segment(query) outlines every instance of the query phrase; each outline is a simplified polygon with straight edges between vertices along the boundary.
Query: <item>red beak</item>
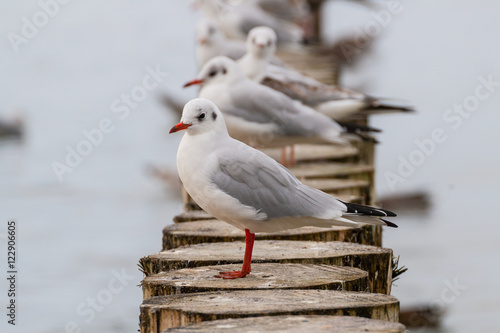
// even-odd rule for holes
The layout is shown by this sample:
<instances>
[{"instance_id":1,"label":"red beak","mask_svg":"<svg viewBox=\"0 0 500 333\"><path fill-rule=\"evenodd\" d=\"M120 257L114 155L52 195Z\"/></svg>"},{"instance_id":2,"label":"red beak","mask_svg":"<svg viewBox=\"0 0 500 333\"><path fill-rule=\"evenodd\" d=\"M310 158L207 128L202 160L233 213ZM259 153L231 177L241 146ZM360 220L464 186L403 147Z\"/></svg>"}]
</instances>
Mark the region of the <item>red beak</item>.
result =
<instances>
[{"instance_id":1,"label":"red beak","mask_svg":"<svg viewBox=\"0 0 500 333\"><path fill-rule=\"evenodd\" d=\"M204 82L203 80L195 79L185 84L183 87L184 88L194 85L203 84Z\"/></svg>"},{"instance_id":2,"label":"red beak","mask_svg":"<svg viewBox=\"0 0 500 333\"><path fill-rule=\"evenodd\" d=\"M191 124L185 124L182 122L179 123L171 128L169 132L169 134L174 133L179 131L184 130L191 126Z\"/></svg>"}]
</instances>

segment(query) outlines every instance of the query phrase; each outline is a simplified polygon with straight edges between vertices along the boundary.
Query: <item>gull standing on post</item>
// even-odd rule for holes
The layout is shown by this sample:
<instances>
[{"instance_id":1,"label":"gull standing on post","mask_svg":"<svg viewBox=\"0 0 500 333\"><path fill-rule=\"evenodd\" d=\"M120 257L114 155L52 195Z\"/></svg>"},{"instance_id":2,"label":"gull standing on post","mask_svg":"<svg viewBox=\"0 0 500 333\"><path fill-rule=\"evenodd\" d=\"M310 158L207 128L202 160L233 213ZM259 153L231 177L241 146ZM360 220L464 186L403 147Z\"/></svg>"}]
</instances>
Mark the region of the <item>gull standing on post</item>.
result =
<instances>
[{"instance_id":1,"label":"gull standing on post","mask_svg":"<svg viewBox=\"0 0 500 333\"><path fill-rule=\"evenodd\" d=\"M356 91L333 85L326 85L289 67L279 67L270 63L270 59L276 52L276 34L271 28L263 26L254 28L249 32L247 40L247 53L238 62L240 67L247 77L283 93L295 100L299 100L305 104L314 108L318 111L338 120L360 113L404 112L413 111L413 107L398 105L394 105Z\"/></svg>"},{"instance_id":2,"label":"gull standing on post","mask_svg":"<svg viewBox=\"0 0 500 333\"><path fill-rule=\"evenodd\" d=\"M237 60L244 56L247 48L244 41L232 39L227 39L221 32L217 26L216 22L207 18L203 18L198 23L196 29L196 48L195 46L196 59L199 67L201 67L209 60L217 56L225 56L231 59ZM270 56L270 62L274 65L283 66L283 63L279 59L274 56Z\"/></svg>"},{"instance_id":3,"label":"gull standing on post","mask_svg":"<svg viewBox=\"0 0 500 333\"><path fill-rule=\"evenodd\" d=\"M187 103L184 108L181 121L171 129L170 133L187 130L180 143L177 155L177 166L180 178L186 190L199 206L209 214L238 228L245 231L246 239L245 255L241 271L229 272L220 272L219 278L230 279L245 277L251 270L251 257L256 232L274 232L306 226L325 227L338 226L359 227L359 223L396 227L396 225L382 218L396 215L392 212L367 206L343 202L326 193L303 184L284 167L263 153L245 144L230 137L226 128L223 115L215 105L209 100L198 98Z\"/></svg>"}]
</instances>

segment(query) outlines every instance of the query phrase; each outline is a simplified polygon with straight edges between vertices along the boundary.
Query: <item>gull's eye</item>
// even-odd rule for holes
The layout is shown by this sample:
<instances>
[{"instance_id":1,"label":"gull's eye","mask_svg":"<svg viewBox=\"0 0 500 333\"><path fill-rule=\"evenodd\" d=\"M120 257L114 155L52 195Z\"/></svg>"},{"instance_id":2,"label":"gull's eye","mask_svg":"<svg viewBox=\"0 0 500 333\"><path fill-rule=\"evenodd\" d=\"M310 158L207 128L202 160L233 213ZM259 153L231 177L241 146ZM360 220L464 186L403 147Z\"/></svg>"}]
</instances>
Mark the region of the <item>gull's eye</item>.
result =
<instances>
[{"instance_id":1,"label":"gull's eye","mask_svg":"<svg viewBox=\"0 0 500 333\"><path fill-rule=\"evenodd\" d=\"M204 119L205 117L205 113L201 113L197 118L200 120Z\"/></svg>"},{"instance_id":2,"label":"gull's eye","mask_svg":"<svg viewBox=\"0 0 500 333\"><path fill-rule=\"evenodd\" d=\"M210 26L208 30L208 31L210 35L215 33L215 28L211 26Z\"/></svg>"},{"instance_id":3,"label":"gull's eye","mask_svg":"<svg viewBox=\"0 0 500 333\"><path fill-rule=\"evenodd\" d=\"M252 40L252 43L255 44L256 44L256 40L255 36Z\"/></svg>"},{"instance_id":4,"label":"gull's eye","mask_svg":"<svg viewBox=\"0 0 500 333\"><path fill-rule=\"evenodd\" d=\"M209 77L212 77L216 75L217 74L217 70L213 69L209 72L208 76L209 74Z\"/></svg>"},{"instance_id":5,"label":"gull's eye","mask_svg":"<svg viewBox=\"0 0 500 333\"><path fill-rule=\"evenodd\" d=\"M268 41L267 43L267 47L268 45L270 47L271 45L271 41Z\"/></svg>"}]
</instances>

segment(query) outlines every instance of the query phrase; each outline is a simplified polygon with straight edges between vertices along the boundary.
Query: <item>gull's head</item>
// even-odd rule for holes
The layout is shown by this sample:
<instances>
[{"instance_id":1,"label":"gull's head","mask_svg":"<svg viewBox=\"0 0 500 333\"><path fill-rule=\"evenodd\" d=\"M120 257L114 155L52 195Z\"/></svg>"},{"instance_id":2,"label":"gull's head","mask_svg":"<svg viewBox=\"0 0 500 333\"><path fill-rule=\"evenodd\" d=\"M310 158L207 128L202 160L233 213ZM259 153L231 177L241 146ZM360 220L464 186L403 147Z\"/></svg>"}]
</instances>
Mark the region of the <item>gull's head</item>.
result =
<instances>
[{"instance_id":1,"label":"gull's head","mask_svg":"<svg viewBox=\"0 0 500 333\"><path fill-rule=\"evenodd\" d=\"M264 26L260 26L252 29L248 34L247 39L247 52L248 52L257 57L264 58L268 58L274 55L276 50L277 36L273 29Z\"/></svg>"},{"instance_id":2,"label":"gull's head","mask_svg":"<svg viewBox=\"0 0 500 333\"><path fill-rule=\"evenodd\" d=\"M216 23L212 20L204 18L197 24L196 31L196 40L199 45L209 45L213 43L217 38L221 37L220 31L218 29Z\"/></svg>"},{"instance_id":3,"label":"gull's head","mask_svg":"<svg viewBox=\"0 0 500 333\"><path fill-rule=\"evenodd\" d=\"M245 76L238 66L236 62L224 56L219 56L213 58L204 64L197 78L185 84L184 87L200 84L204 85L213 83L230 84L237 82L238 80L245 79Z\"/></svg>"},{"instance_id":4,"label":"gull's head","mask_svg":"<svg viewBox=\"0 0 500 333\"><path fill-rule=\"evenodd\" d=\"M186 129L189 134L199 134L214 130L215 128L225 127L223 117L221 112L213 102L203 98L197 98L188 102L184 107L180 123L179 123L172 128L169 133L177 132Z\"/></svg>"}]
</instances>

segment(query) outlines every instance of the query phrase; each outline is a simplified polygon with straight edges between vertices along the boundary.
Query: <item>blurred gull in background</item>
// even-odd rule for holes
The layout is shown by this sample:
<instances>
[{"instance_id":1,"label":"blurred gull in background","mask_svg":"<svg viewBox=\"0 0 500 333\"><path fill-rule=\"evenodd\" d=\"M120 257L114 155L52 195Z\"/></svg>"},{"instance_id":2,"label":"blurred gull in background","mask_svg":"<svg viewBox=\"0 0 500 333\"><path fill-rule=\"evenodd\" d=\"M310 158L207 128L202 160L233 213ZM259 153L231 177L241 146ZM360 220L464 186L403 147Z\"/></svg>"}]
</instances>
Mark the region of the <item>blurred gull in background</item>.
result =
<instances>
[{"instance_id":1,"label":"blurred gull in background","mask_svg":"<svg viewBox=\"0 0 500 333\"><path fill-rule=\"evenodd\" d=\"M249 78L281 92L292 98L300 101L337 120L343 119L361 112L366 113L404 112L413 111L412 107L408 106L388 104L385 100L378 99L356 91L337 86L324 84L295 70L288 67L281 67L271 64L269 60L274 55L276 48L276 35L273 30L268 27L258 27L251 30L248 37L246 55L239 62L240 67Z\"/></svg>"},{"instance_id":2,"label":"blurred gull in background","mask_svg":"<svg viewBox=\"0 0 500 333\"><path fill-rule=\"evenodd\" d=\"M243 1L235 2L220 0L198 0L198 5L205 16L215 21L223 33L229 38L245 40L248 33L252 28L263 25L271 27L276 31L279 43L297 43L302 42L304 33L302 28L294 23L276 18L264 10L254 1Z\"/></svg>"},{"instance_id":3,"label":"blurred gull in background","mask_svg":"<svg viewBox=\"0 0 500 333\"><path fill-rule=\"evenodd\" d=\"M348 142L346 138L347 134L341 126L328 117L294 100L279 92L246 78L234 61L226 57L221 56L212 59L206 63L195 80L188 82L185 86L202 84L199 97L208 99L215 103L225 116L225 120L230 134L234 138L258 147L278 147L300 143L314 143L327 142L344 144Z\"/></svg>"}]
</instances>

